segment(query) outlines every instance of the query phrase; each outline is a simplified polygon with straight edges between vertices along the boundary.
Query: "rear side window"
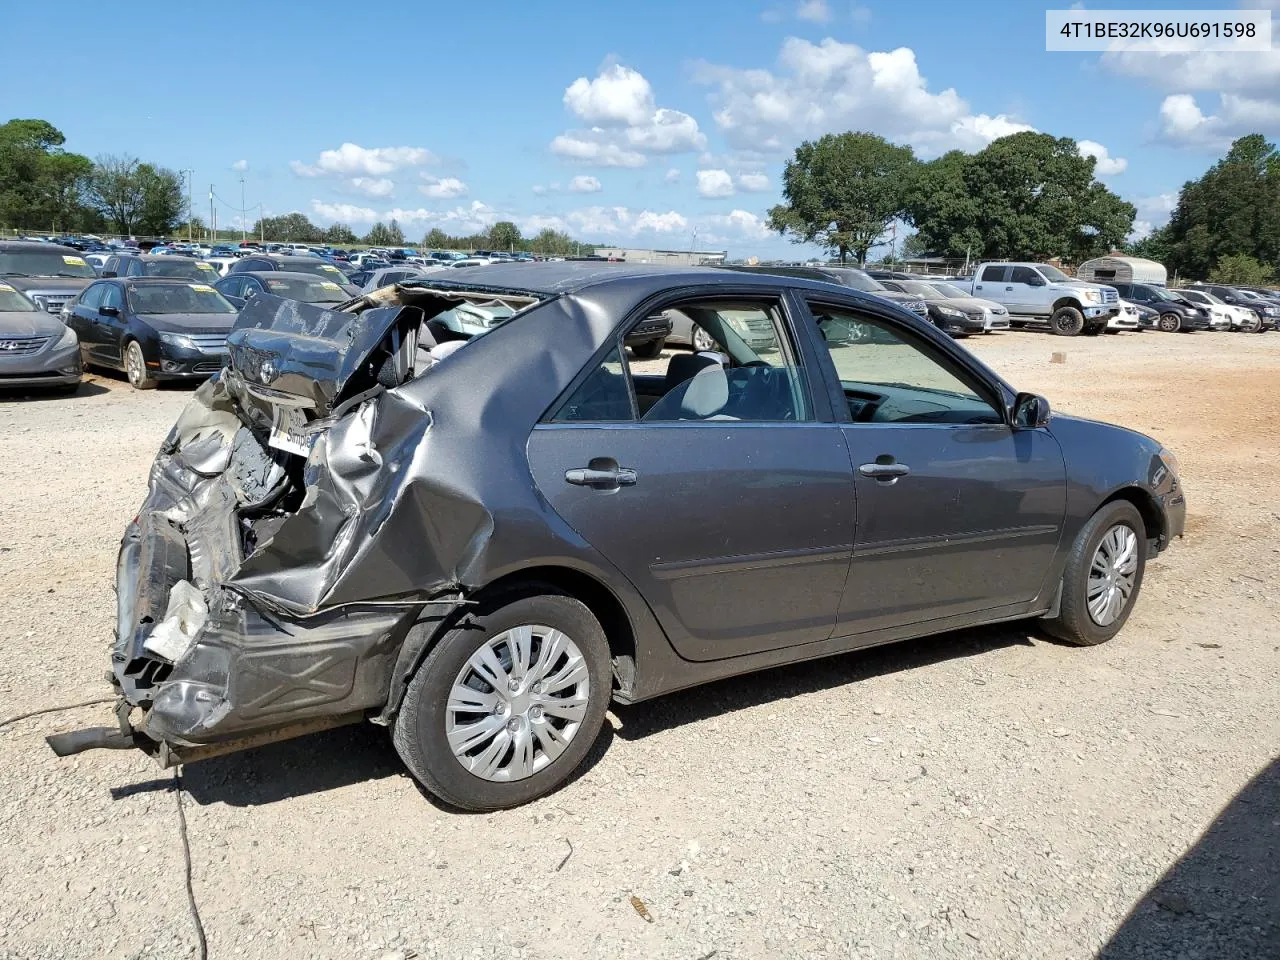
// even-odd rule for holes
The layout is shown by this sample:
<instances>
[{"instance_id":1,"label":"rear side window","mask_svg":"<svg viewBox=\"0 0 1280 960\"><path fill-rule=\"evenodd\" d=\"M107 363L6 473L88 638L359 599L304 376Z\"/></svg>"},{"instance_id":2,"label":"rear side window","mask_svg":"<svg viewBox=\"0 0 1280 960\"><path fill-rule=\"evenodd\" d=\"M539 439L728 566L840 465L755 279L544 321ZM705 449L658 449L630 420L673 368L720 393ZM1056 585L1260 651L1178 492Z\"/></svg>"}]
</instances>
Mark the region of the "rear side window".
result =
<instances>
[{"instance_id":1,"label":"rear side window","mask_svg":"<svg viewBox=\"0 0 1280 960\"><path fill-rule=\"evenodd\" d=\"M756 422L796 422L812 419L805 383L786 331L780 302L737 300L677 302L668 311L689 326L685 336L696 327L712 342L714 349L706 352L670 351L661 357L628 364L616 346L571 395L552 418L557 422L606 421L632 421L638 416L643 423L727 421Z\"/></svg>"},{"instance_id":2,"label":"rear side window","mask_svg":"<svg viewBox=\"0 0 1280 960\"><path fill-rule=\"evenodd\" d=\"M981 281L998 282L1003 281L1007 268L1000 265L990 265L985 267L980 278Z\"/></svg>"}]
</instances>

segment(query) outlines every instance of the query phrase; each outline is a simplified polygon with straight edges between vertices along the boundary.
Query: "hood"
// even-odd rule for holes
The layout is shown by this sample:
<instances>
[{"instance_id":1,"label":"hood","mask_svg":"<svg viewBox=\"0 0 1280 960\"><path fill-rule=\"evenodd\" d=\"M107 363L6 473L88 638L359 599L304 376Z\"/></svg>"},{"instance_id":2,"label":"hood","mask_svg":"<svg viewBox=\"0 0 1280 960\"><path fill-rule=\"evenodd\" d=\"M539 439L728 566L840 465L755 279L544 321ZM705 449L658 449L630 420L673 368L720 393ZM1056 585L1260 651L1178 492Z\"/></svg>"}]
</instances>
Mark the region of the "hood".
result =
<instances>
[{"instance_id":1,"label":"hood","mask_svg":"<svg viewBox=\"0 0 1280 960\"><path fill-rule=\"evenodd\" d=\"M227 333L232 329L237 317L236 313L220 314L204 314L166 313L164 314L138 314L137 317L158 331L182 333Z\"/></svg>"},{"instance_id":2,"label":"hood","mask_svg":"<svg viewBox=\"0 0 1280 960\"><path fill-rule=\"evenodd\" d=\"M60 337L66 328L57 316L41 310L17 312L0 312L0 339L11 337Z\"/></svg>"},{"instance_id":3,"label":"hood","mask_svg":"<svg viewBox=\"0 0 1280 960\"><path fill-rule=\"evenodd\" d=\"M1005 306L986 299L973 297L958 297L948 299L944 301L938 301L962 310L968 311L981 309L1005 312Z\"/></svg>"},{"instance_id":4,"label":"hood","mask_svg":"<svg viewBox=\"0 0 1280 960\"><path fill-rule=\"evenodd\" d=\"M228 340L233 390L249 394L269 404L279 401L285 406L309 406L321 416L327 415L348 394L388 385L386 381L392 372L382 370L388 360L400 365L401 380L413 357L417 332L425 316L421 308L396 306L368 309L358 314L285 299L263 293L251 298L240 312Z\"/></svg>"},{"instance_id":5,"label":"hood","mask_svg":"<svg viewBox=\"0 0 1280 960\"><path fill-rule=\"evenodd\" d=\"M0 278L0 282L5 283L24 293L32 291L64 291L74 293L84 288L96 278L35 277L23 277L5 276Z\"/></svg>"}]
</instances>

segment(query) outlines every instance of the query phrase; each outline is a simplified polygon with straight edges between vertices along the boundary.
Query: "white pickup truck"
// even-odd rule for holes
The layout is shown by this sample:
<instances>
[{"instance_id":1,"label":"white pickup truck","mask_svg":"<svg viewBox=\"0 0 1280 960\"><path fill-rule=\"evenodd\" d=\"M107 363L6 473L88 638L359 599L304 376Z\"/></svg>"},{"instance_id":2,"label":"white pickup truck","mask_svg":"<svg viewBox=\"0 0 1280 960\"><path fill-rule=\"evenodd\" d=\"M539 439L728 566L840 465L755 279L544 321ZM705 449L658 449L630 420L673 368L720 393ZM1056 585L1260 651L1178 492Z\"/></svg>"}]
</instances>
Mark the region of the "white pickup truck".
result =
<instances>
[{"instance_id":1,"label":"white pickup truck","mask_svg":"<svg viewBox=\"0 0 1280 960\"><path fill-rule=\"evenodd\" d=\"M990 262L978 265L971 284L971 295L1004 304L1010 313L1012 326L1047 324L1052 333L1063 336L1092 335L1105 331L1109 319L1120 312L1118 292L1113 288L1072 278L1051 265L1042 263Z\"/></svg>"}]
</instances>

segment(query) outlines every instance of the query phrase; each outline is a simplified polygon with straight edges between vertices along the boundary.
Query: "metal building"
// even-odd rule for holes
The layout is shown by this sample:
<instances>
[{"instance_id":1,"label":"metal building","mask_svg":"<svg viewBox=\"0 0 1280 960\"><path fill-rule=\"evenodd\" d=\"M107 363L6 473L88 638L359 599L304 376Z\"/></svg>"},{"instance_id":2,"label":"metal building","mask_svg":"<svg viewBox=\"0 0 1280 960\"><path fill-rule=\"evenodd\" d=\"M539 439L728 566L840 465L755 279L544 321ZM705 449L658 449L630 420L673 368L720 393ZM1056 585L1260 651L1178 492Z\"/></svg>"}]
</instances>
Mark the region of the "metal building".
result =
<instances>
[{"instance_id":1,"label":"metal building","mask_svg":"<svg viewBox=\"0 0 1280 960\"><path fill-rule=\"evenodd\" d=\"M723 263L728 255L726 251L659 250L655 249L613 248L596 247L595 254L604 258L623 260L629 263L651 263L655 264L697 266L704 265L717 265Z\"/></svg>"}]
</instances>

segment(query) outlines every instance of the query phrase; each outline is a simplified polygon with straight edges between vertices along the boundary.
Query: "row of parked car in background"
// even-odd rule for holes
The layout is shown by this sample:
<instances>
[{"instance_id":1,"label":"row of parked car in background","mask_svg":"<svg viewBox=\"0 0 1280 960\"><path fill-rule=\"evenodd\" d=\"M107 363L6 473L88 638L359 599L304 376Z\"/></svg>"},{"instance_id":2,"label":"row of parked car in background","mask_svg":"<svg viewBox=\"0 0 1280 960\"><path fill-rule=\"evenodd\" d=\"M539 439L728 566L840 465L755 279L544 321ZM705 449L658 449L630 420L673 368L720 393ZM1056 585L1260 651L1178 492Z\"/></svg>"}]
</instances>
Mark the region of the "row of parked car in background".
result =
<instances>
[{"instance_id":1,"label":"row of parked car in background","mask_svg":"<svg viewBox=\"0 0 1280 960\"><path fill-rule=\"evenodd\" d=\"M236 247L105 245L102 251L39 241L0 241L0 387L76 389L86 365L122 371L134 388L147 389L166 379L206 378L223 367L227 337L243 304L261 294L334 307L377 289L455 269L533 257L484 251L420 253L410 248L350 251L293 244L242 244ZM1280 326L1280 292L1262 287L1203 284L1169 287L1163 266L1151 261L1115 256L1083 263L1073 278L1049 263L989 262L962 276L932 276L831 265L728 265L728 269L833 283L889 300L956 338L1026 327L1040 327L1062 336L1154 329L1170 333L1203 330L1265 331ZM626 344L638 358L656 358L668 344L711 351L714 338L687 315L667 311L634 328ZM452 335L466 339L505 321L515 312L506 304L466 303L439 318ZM729 319L752 349L765 348L749 317Z\"/></svg>"}]
</instances>

